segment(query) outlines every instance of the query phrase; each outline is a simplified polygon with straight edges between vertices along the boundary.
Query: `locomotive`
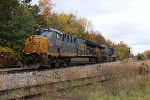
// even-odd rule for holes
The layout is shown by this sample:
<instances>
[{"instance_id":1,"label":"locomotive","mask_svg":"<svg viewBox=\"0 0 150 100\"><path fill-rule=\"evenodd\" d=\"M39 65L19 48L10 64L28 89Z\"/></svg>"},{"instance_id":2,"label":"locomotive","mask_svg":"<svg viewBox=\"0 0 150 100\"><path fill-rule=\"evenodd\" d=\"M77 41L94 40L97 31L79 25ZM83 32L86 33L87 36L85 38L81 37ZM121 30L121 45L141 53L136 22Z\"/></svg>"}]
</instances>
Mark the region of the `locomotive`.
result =
<instances>
[{"instance_id":1,"label":"locomotive","mask_svg":"<svg viewBox=\"0 0 150 100\"><path fill-rule=\"evenodd\" d=\"M96 63L104 62L109 61L116 61L116 55L115 51L117 51L113 48L110 48L104 45L97 44L89 41L88 40L84 40L72 35L61 32L52 28L42 28L35 31L32 36L31 36L25 40L23 54L23 65L26 67L31 67L36 69L42 66L51 67L55 66L56 67L60 66L64 67L75 64L79 64Z\"/></svg>"}]
</instances>

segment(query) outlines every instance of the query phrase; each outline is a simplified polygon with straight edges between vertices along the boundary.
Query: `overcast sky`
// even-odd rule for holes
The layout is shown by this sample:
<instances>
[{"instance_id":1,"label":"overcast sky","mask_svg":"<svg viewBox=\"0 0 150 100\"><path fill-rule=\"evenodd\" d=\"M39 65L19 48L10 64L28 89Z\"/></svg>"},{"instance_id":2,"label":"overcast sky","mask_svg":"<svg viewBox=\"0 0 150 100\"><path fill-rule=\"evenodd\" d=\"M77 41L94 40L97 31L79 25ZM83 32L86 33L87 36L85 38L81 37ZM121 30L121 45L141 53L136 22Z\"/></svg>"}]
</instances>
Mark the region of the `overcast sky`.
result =
<instances>
[{"instance_id":1,"label":"overcast sky","mask_svg":"<svg viewBox=\"0 0 150 100\"><path fill-rule=\"evenodd\" d=\"M94 26L95 30L101 32L104 37L111 40L116 43L123 41L131 47L134 54L150 49L150 0L52 0L53 5L53 11L55 12L59 12L72 13L77 14L78 17L83 17L88 19L91 20ZM32 0L32 3L37 3L38 0Z\"/></svg>"}]
</instances>

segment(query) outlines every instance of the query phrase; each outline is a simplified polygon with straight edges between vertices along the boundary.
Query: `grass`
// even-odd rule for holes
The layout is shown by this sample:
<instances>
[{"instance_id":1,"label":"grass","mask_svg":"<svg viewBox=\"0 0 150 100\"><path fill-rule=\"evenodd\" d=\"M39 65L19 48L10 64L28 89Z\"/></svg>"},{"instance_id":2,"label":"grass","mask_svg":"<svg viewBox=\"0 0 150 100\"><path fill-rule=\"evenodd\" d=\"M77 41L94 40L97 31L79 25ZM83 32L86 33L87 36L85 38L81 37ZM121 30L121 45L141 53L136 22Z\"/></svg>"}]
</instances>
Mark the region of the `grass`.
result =
<instances>
[{"instance_id":1,"label":"grass","mask_svg":"<svg viewBox=\"0 0 150 100\"><path fill-rule=\"evenodd\" d=\"M43 95L43 96L36 98L39 100L150 100L150 78L150 73L146 73L141 75L139 72L140 67L143 62L147 64L150 68L150 61L148 60L144 61L139 61L121 62L103 65L97 68L97 70L95 71L86 70L85 73L90 73L90 75L97 73L101 75L107 75L101 79L110 78L111 78L111 81L105 83L101 83L95 82L96 83L88 86L78 87L73 89L69 89L64 91L60 91L48 93L49 89L50 88L45 87L39 90L40 91L42 91ZM28 91L24 90L19 90L17 91L13 91L11 94L11 95L16 97L25 95L29 93ZM82 84L82 82L78 81L73 81L71 86L75 86L79 84ZM72 73L76 71L71 71L69 72L73 74L70 74L67 76L69 79L70 75L78 76L78 71L76 74Z\"/></svg>"},{"instance_id":2,"label":"grass","mask_svg":"<svg viewBox=\"0 0 150 100\"><path fill-rule=\"evenodd\" d=\"M117 63L106 66L101 68L101 73L110 75L110 77L114 77L116 78L106 83L96 83L90 86L78 87L74 89L69 89L65 91L62 92L62 91L54 93L51 93L51 95L47 94L47 95L41 97L42 99L43 100L48 100L48 98L51 98L52 100L57 98L57 100L76 100L78 97L78 100L150 100L150 79L150 75L149 73L143 74L139 74L139 69L141 65L143 62L147 64L150 68L150 61L148 60L146 61L140 61L126 62L122 62L118 64ZM115 73L114 76L113 76L109 73ZM71 99L68 99L69 98Z\"/></svg>"},{"instance_id":3,"label":"grass","mask_svg":"<svg viewBox=\"0 0 150 100\"><path fill-rule=\"evenodd\" d=\"M63 93L57 93L65 96L73 97L75 96L85 98L85 100L149 100L150 98L150 82L149 78L148 80L143 79L143 77L138 77L137 80L133 81L131 79L124 81L124 79L120 80L114 80L108 83L104 84L96 84L89 86L82 87L71 90L68 90Z\"/></svg>"}]
</instances>

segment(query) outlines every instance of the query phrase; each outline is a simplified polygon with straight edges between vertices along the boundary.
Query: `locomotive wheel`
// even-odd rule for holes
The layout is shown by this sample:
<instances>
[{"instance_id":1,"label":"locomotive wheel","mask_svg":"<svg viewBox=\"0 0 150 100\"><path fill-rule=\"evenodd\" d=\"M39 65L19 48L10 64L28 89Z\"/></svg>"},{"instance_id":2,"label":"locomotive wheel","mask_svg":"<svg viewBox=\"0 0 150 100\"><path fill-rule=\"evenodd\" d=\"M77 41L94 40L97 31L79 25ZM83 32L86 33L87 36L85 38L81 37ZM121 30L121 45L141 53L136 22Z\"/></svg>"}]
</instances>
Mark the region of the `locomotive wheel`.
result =
<instances>
[{"instance_id":1,"label":"locomotive wheel","mask_svg":"<svg viewBox=\"0 0 150 100\"><path fill-rule=\"evenodd\" d=\"M66 61L63 63L63 67L67 67L67 63Z\"/></svg>"},{"instance_id":2,"label":"locomotive wheel","mask_svg":"<svg viewBox=\"0 0 150 100\"><path fill-rule=\"evenodd\" d=\"M31 54L33 55L28 55L24 58L24 62L23 67L28 68L37 69L42 65L41 60L39 55Z\"/></svg>"},{"instance_id":3,"label":"locomotive wheel","mask_svg":"<svg viewBox=\"0 0 150 100\"><path fill-rule=\"evenodd\" d=\"M66 60L65 60L63 64L63 67L66 67L70 65L70 62Z\"/></svg>"}]
</instances>

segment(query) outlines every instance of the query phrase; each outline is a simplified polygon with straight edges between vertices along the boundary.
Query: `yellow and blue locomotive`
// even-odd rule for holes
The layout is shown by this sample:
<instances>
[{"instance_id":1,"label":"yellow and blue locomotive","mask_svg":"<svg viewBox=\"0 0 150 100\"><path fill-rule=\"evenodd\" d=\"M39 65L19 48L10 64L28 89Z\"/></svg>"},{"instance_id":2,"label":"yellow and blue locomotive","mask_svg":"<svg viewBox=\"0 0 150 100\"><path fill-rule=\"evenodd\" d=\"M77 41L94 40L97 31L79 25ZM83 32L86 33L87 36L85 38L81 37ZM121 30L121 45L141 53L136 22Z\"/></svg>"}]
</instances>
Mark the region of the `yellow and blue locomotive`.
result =
<instances>
[{"instance_id":1,"label":"yellow and blue locomotive","mask_svg":"<svg viewBox=\"0 0 150 100\"><path fill-rule=\"evenodd\" d=\"M78 38L69 34L64 34L64 33L57 30L51 28L43 29L42 28L37 30L36 30L33 35L25 40L24 48L23 53L23 62L24 66L30 67L37 68L41 66L53 67L54 66L67 66L71 64L77 64L94 63L103 62L109 59L113 58L114 61L116 58L115 53L115 49L106 47L105 45L101 45L93 43L89 41Z\"/></svg>"}]
</instances>

